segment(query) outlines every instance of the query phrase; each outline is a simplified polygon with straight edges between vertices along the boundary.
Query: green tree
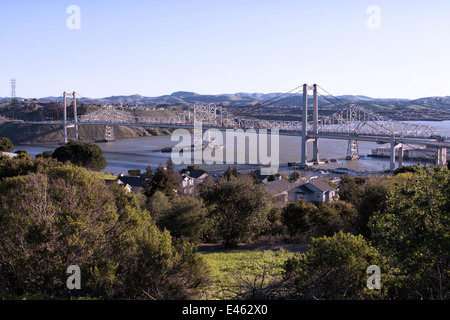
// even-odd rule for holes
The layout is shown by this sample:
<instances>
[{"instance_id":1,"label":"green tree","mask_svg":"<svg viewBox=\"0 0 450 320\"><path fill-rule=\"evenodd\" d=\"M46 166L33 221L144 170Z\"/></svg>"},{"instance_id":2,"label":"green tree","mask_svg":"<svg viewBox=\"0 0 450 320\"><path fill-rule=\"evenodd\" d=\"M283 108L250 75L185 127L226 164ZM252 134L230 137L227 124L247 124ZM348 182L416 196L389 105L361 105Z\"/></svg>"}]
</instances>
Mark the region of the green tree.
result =
<instances>
[{"instance_id":1,"label":"green tree","mask_svg":"<svg viewBox=\"0 0 450 320\"><path fill-rule=\"evenodd\" d=\"M370 238L370 229L368 225L370 219L375 212L382 211L386 208L386 201L391 192L399 185L403 184L413 174L409 171L405 171L405 173L399 173L393 176L380 178L373 178L365 179L364 184L360 184L360 188L358 204L358 214L354 222L355 232L361 234L367 238Z\"/></svg>"},{"instance_id":2,"label":"green tree","mask_svg":"<svg viewBox=\"0 0 450 320\"><path fill-rule=\"evenodd\" d=\"M52 157L63 163L69 161L73 164L78 165L84 167L88 169L99 171L105 168L107 164L107 162L103 155L103 151L96 145L91 143L75 142L69 142L69 143L59 147L53 152Z\"/></svg>"},{"instance_id":3,"label":"green tree","mask_svg":"<svg viewBox=\"0 0 450 320\"><path fill-rule=\"evenodd\" d=\"M156 299L181 299L201 297L203 288L207 282L208 269L200 255L196 254L192 245L185 243L174 244L169 232L160 232L148 214L140 210L140 205L133 193L128 193L120 186L107 187L102 179L82 168L58 163L37 173L5 178L0 181L0 273L0 297L19 297L23 295L33 295L61 297L74 295L109 298L143 298L151 296ZM71 292L66 288L67 268L70 264L80 266L82 277L81 290Z\"/></svg>"},{"instance_id":4,"label":"green tree","mask_svg":"<svg viewBox=\"0 0 450 320\"><path fill-rule=\"evenodd\" d=\"M308 217L313 229L317 235L321 235L330 236L344 228L344 224L339 212L336 207L330 204L323 204L315 212L310 212Z\"/></svg>"},{"instance_id":5,"label":"green tree","mask_svg":"<svg viewBox=\"0 0 450 320\"><path fill-rule=\"evenodd\" d=\"M38 157L33 159L25 156L26 157L18 157L14 158L4 157L0 158L0 179L2 178L18 176L22 175L26 175L30 173L41 173L45 172L50 168L58 165L58 160L51 158L46 158Z\"/></svg>"},{"instance_id":6,"label":"green tree","mask_svg":"<svg viewBox=\"0 0 450 320\"><path fill-rule=\"evenodd\" d=\"M340 299L367 299L383 295L384 291L371 290L367 289L367 268L372 265L377 265L381 270L381 276L382 289L385 290L383 285L386 279L385 266L380 253L365 240L361 235L356 236L340 231L330 237L326 236L318 238L312 238L309 244L309 249L305 254L301 254L287 260L284 266L286 280L293 293L293 297L300 299L326 299L331 300Z\"/></svg>"},{"instance_id":7,"label":"green tree","mask_svg":"<svg viewBox=\"0 0 450 320\"><path fill-rule=\"evenodd\" d=\"M128 169L128 174L131 176L139 176L141 174L141 170L139 169L130 169L129 171Z\"/></svg>"},{"instance_id":8,"label":"green tree","mask_svg":"<svg viewBox=\"0 0 450 320\"><path fill-rule=\"evenodd\" d=\"M152 189L152 181L154 173L150 166L149 165L146 169L144 176L145 177L143 182L142 185L143 189L143 193L147 198L147 200L149 200L152 194L151 187Z\"/></svg>"},{"instance_id":9,"label":"green tree","mask_svg":"<svg viewBox=\"0 0 450 320\"><path fill-rule=\"evenodd\" d=\"M239 174L238 173L236 165L233 165L232 174L234 177L238 177Z\"/></svg>"},{"instance_id":10,"label":"green tree","mask_svg":"<svg viewBox=\"0 0 450 320\"><path fill-rule=\"evenodd\" d=\"M255 185L250 177L244 177L241 179L233 179L229 180L225 177L216 182L209 181L204 183L200 186L200 195L209 209L209 217L212 221L214 226L214 230L223 241L226 247L233 247L250 236L255 235L266 229L268 225L267 214L270 207L270 197L267 191L260 185Z\"/></svg>"},{"instance_id":11,"label":"green tree","mask_svg":"<svg viewBox=\"0 0 450 320\"><path fill-rule=\"evenodd\" d=\"M17 158L23 159L21 158L30 159L31 159L31 155L27 152L29 151L23 150L17 150L15 153L17 154Z\"/></svg>"},{"instance_id":12,"label":"green tree","mask_svg":"<svg viewBox=\"0 0 450 320\"><path fill-rule=\"evenodd\" d=\"M363 184L366 181L362 179L352 178L346 175L341 179L339 186L339 199L344 200L342 201L347 201L357 206L359 205L360 197L363 191Z\"/></svg>"},{"instance_id":13,"label":"green tree","mask_svg":"<svg viewBox=\"0 0 450 320\"><path fill-rule=\"evenodd\" d=\"M36 155L36 158L42 157L43 158L52 158L53 151L52 151L46 150L48 151L44 151L41 153Z\"/></svg>"},{"instance_id":14,"label":"green tree","mask_svg":"<svg viewBox=\"0 0 450 320\"><path fill-rule=\"evenodd\" d=\"M160 164L152 176L150 181L145 186L144 191L147 197L152 197L155 192L159 191L163 192L166 196L172 197L176 194L176 190L178 187L173 177L170 173L167 168Z\"/></svg>"},{"instance_id":15,"label":"green tree","mask_svg":"<svg viewBox=\"0 0 450 320\"><path fill-rule=\"evenodd\" d=\"M7 152L12 152L14 150L14 146L10 139L3 137L1 138L0 139L0 151Z\"/></svg>"},{"instance_id":16,"label":"green tree","mask_svg":"<svg viewBox=\"0 0 450 320\"><path fill-rule=\"evenodd\" d=\"M253 171L252 170L249 174L250 177L255 184L258 183L259 179L258 181L258 177L257 174Z\"/></svg>"},{"instance_id":17,"label":"green tree","mask_svg":"<svg viewBox=\"0 0 450 320\"><path fill-rule=\"evenodd\" d=\"M282 219L282 211L280 208L276 207L272 207L269 212L268 215L268 220L270 224L270 226L267 232L272 235L276 236L277 235L283 235L287 233L287 229L285 225L283 224Z\"/></svg>"},{"instance_id":18,"label":"green tree","mask_svg":"<svg viewBox=\"0 0 450 320\"><path fill-rule=\"evenodd\" d=\"M159 221L171 208L170 198L165 194L161 191L157 190L150 198L149 197L147 202L148 204L148 209L154 221Z\"/></svg>"},{"instance_id":19,"label":"green tree","mask_svg":"<svg viewBox=\"0 0 450 320\"><path fill-rule=\"evenodd\" d=\"M429 169L417 168L417 172L411 176L403 183L398 185L386 200L385 208L372 216L370 223L373 239L386 256L390 256L390 264L399 271L397 291L400 298L448 299L450 290L449 276L450 272L449 256L450 240L450 172L446 169L435 167Z\"/></svg>"},{"instance_id":20,"label":"green tree","mask_svg":"<svg viewBox=\"0 0 450 320\"><path fill-rule=\"evenodd\" d=\"M290 176L290 180L292 181L296 181L301 178L301 176L299 172L295 170L294 170Z\"/></svg>"},{"instance_id":21,"label":"green tree","mask_svg":"<svg viewBox=\"0 0 450 320\"><path fill-rule=\"evenodd\" d=\"M331 207L339 213L340 218L342 221L342 230L345 232L349 232L355 234L359 233L356 228L357 221L359 216L358 210L352 203L340 200L331 203Z\"/></svg>"},{"instance_id":22,"label":"green tree","mask_svg":"<svg viewBox=\"0 0 450 320\"><path fill-rule=\"evenodd\" d=\"M169 230L172 236L178 238L184 238L192 242L200 242L203 236L203 232L205 228L207 211L201 198L199 198L188 196L178 196L173 198L169 205L162 213L156 223L162 228Z\"/></svg>"},{"instance_id":23,"label":"green tree","mask_svg":"<svg viewBox=\"0 0 450 320\"><path fill-rule=\"evenodd\" d=\"M282 209L282 220L283 224L287 227L288 231L291 236L303 235L310 231L312 226L311 227L310 217L317 215L319 209L313 204L308 203L302 199L298 199L294 202L289 203Z\"/></svg>"}]
</instances>

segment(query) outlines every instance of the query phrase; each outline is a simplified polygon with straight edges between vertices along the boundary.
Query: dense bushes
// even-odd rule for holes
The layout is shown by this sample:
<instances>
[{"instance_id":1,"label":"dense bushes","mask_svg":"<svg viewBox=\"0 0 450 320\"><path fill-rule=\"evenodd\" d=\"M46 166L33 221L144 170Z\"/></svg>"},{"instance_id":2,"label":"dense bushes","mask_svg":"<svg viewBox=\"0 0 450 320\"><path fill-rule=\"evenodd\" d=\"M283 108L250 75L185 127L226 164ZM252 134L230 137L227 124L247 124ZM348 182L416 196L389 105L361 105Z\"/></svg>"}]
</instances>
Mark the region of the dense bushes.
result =
<instances>
[{"instance_id":1,"label":"dense bushes","mask_svg":"<svg viewBox=\"0 0 450 320\"><path fill-rule=\"evenodd\" d=\"M344 180L343 198L350 200L355 208L340 209L341 217L348 216L354 235L342 231L310 240L310 248L307 253L287 261L285 268L286 274L293 296L303 299L367 299L371 298L394 299L433 299L444 300L449 298L450 288L450 220L449 216L450 200L450 172L445 168L434 167L426 169L418 167L413 171L382 179L372 179L357 183L349 177ZM310 217L319 214L324 208L311 209L305 203L290 205L291 209L301 210L306 218L300 219L295 230L305 230L298 227L306 225L320 228L322 224L313 223ZM367 279L366 268L373 264L381 268L381 289L368 291L363 282ZM343 215L346 210L348 214Z\"/></svg>"},{"instance_id":2,"label":"dense bushes","mask_svg":"<svg viewBox=\"0 0 450 320\"><path fill-rule=\"evenodd\" d=\"M70 142L55 149L51 156L61 162L70 161L72 164L77 165L84 167L88 169L99 171L105 168L107 164L107 162L103 155L103 151L97 145L92 143L74 142Z\"/></svg>"},{"instance_id":3,"label":"dense bushes","mask_svg":"<svg viewBox=\"0 0 450 320\"><path fill-rule=\"evenodd\" d=\"M174 243L169 233L160 231L147 212L142 211L134 194L126 192L119 186L108 188L102 180L80 167L59 164L14 177L5 178L0 183L0 265L0 295L4 297L15 297L27 294L43 296L64 296L75 295L114 298L126 297L131 298L180 299L201 297L201 288L208 282L207 268L200 255L196 254L193 246L185 243ZM68 290L66 286L67 268L72 264L81 268L81 290Z\"/></svg>"},{"instance_id":4,"label":"dense bushes","mask_svg":"<svg viewBox=\"0 0 450 320\"><path fill-rule=\"evenodd\" d=\"M216 183L210 181L201 185L200 192L200 196L208 207L208 216L209 220L214 226L211 230L215 237L221 239L226 247L233 247L237 245L239 241L244 240L253 235L257 235L268 228L268 215L270 207L270 201L268 193L261 185L254 184L252 177L223 177Z\"/></svg>"},{"instance_id":5,"label":"dense bushes","mask_svg":"<svg viewBox=\"0 0 450 320\"><path fill-rule=\"evenodd\" d=\"M28 295L67 297L73 295L109 298L194 299L203 297L209 281L209 271L201 255L195 253L195 246L185 240L196 243L202 241L221 242L229 248L259 236L275 236L279 239L309 241L307 253L294 255L284 263L284 277L280 282L267 285L281 291L271 297L305 299L449 299L450 245L450 172L445 168L416 168L381 178L343 178L340 187L340 200L329 204L315 205L298 200L280 209L272 206L268 192L250 176L230 174L215 182L209 181L201 185L198 196L183 196L173 192L178 178L170 162L154 171L147 169L145 190L146 200L139 202L134 193L128 193L120 186L110 186L86 169L70 164L64 164L49 156L31 158L25 154L15 159L0 156L0 297L7 298ZM70 290L66 287L67 269L71 265L80 266L82 276L81 290ZM366 285L367 269L372 264L381 268L381 290L369 290Z\"/></svg>"},{"instance_id":6,"label":"dense bushes","mask_svg":"<svg viewBox=\"0 0 450 320\"><path fill-rule=\"evenodd\" d=\"M285 264L285 276L290 288L292 288L291 297L302 299L353 299L372 298L378 292L369 290L366 285L367 279L366 269L373 264L382 267L384 263L379 252L374 248L361 236L356 236L340 231L332 236L326 236L317 238L313 238L310 242L310 248L306 253L287 260Z\"/></svg>"}]
</instances>

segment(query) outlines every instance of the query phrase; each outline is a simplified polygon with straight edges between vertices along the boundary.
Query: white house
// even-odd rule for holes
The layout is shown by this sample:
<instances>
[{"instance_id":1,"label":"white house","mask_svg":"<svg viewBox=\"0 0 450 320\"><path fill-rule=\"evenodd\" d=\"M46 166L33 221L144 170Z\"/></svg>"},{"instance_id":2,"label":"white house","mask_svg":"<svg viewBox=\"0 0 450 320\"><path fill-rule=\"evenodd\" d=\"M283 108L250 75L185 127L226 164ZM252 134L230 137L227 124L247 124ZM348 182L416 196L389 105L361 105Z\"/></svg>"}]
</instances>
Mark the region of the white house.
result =
<instances>
[{"instance_id":1,"label":"white house","mask_svg":"<svg viewBox=\"0 0 450 320\"><path fill-rule=\"evenodd\" d=\"M18 154L10 152L0 152L0 155L3 156L7 156L11 158L11 159L17 157L18 155Z\"/></svg>"},{"instance_id":2,"label":"white house","mask_svg":"<svg viewBox=\"0 0 450 320\"><path fill-rule=\"evenodd\" d=\"M208 172L203 170L192 170L186 172L182 174L182 180L181 185L180 192L186 194L194 194L196 189L195 188L195 187L203 182L209 177L212 175Z\"/></svg>"}]
</instances>

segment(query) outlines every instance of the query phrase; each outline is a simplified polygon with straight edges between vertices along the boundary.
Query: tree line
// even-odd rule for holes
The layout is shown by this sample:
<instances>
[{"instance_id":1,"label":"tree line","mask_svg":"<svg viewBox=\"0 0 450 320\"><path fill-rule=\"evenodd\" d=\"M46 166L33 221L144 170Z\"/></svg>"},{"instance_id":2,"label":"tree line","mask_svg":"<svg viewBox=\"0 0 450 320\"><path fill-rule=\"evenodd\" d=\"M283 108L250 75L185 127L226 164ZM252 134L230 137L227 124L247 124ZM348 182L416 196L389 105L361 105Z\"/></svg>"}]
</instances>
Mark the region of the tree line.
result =
<instances>
[{"instance_id":1,"label":"tree line","mask_svg":"<svg viewBox=\"0 0 450 320\"><path fill-rule=\"evenodd\" d=\"M344 175L339 186L339 200L329 204L317 205L298 200L280 208L275 207L267 190L250 175L241 175L231 168L218 181L208 180L199 186L198 196L179 195L176 191L181 175L170 162L146 171L143 196L127 193L120 186L110 186L86 169L69 162L62 162L49 153L35 157L0 157L0 297L14 297L32 294L43 296L69 296L75 294L94 297L115 298L191 299L202 298L211 279L208 266L196 251L195 244L202 242L220 242L229 247L261 237L276 237L285 241L303 241L309 244L308 251L285 261L282 281L269 287L279 290L270 297L297 299L449 299L450 245L449 211L450 205L450 174L448 168L415 166L397 170L391 177L352 178ZM64 286L65 268L73 263L81 267L83 277L82 290L75 293ZM381 290L372 290L367 287L367 268L374 265L381 269Z\"/></svg>"}]
</instances>

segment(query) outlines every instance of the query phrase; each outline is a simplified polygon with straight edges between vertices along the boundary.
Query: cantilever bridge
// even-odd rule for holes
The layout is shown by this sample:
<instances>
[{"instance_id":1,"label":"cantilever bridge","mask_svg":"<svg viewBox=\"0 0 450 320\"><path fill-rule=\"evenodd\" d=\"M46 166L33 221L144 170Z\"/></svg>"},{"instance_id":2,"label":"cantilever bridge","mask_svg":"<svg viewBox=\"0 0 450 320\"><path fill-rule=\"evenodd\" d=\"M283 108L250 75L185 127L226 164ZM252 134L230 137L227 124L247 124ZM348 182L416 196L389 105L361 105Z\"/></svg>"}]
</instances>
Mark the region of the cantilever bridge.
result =
<instances>
[{"instance_id":1,"label":"cantilever bridge","mask_svg":"<svg viewBox=\"0 0 450 320\"><path fill-rule=\"evenodd\" d=\"M442 165L446 163L447 148L450 148L450 141L446 138L441 136L433 127L399 122L384 117L353 104L349 105L330 95L322 97L338 106L339 110L332 115L319 117L318 110L318 85L309 86L304 83L303 88L302 109L302 121L262 120L235 116L222 107L215 104L196 104L175 116L169 117L150 117L136 116L114 109L111 105L85 115L77 116L76 92L69 94L64 91L63 121L50 121L32 122L38 124L62 124L64 135L64 143L67 143L67 128L75 127L75 138L78 142L78 125L105 125L105 141L114 139L114 126L139 126L189 128L193 128L196 123L201 123L204 129L215 128L220 130L231 129L279 130L280 134L297 134L302 136L301 153L301 165L307 165L313 163L320 163L319 156L319 138L348 140L347 159L353 159L358 158L358 141L369 141L381 144L389 143L391 148L390 159L390 170L395 169L396 152L398 157L399 166L403 166L403 145L416 145L437 149L436 165ZM254 108L268 107L282 100L298 94L294 89L273 99L263 102ZM67 96L73 97L74 116L73 120L67 120ZM308 121L308 91L313 91L312 121ZM307 141L313 141L313 150L312 159L307 160ZM331 102L331 97L335 98L339 103Z\"/></svg>"}]
</instances>

